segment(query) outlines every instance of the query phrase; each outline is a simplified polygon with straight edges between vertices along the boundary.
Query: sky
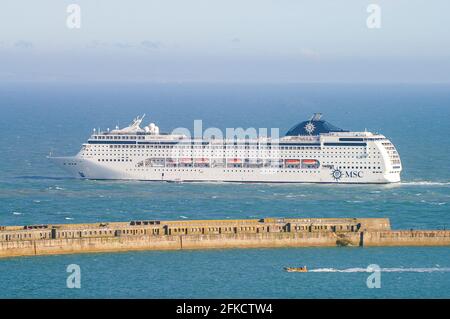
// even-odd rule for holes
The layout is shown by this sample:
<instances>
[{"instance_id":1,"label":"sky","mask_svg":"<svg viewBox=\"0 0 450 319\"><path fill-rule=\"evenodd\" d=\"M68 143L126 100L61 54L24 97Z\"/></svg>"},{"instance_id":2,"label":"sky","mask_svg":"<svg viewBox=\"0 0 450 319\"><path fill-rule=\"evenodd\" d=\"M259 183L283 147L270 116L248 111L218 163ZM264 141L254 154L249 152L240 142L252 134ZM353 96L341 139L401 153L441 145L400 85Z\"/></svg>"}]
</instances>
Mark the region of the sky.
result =
<instances>
[{"instance_id":1,"label":"sky","mask_svg":"<svg viewBox=\"0 0 450 319\"><path fill-rule=\"evenodd\" d=\"M108 82L341 82L374 82L378 83L403 82L450 83L450 2L446 0L262 0L43 0L36 1L20 0L2 0L0 4L0 82L87 82L91 81ZM80 8L80 28L67 28L67 20L70 14L66 11L70 4L78 4ZM370 4L377 4L380 9L380 28L367 28L367 19L372 14L366 11Z\"/></svg>"}]
</instances>

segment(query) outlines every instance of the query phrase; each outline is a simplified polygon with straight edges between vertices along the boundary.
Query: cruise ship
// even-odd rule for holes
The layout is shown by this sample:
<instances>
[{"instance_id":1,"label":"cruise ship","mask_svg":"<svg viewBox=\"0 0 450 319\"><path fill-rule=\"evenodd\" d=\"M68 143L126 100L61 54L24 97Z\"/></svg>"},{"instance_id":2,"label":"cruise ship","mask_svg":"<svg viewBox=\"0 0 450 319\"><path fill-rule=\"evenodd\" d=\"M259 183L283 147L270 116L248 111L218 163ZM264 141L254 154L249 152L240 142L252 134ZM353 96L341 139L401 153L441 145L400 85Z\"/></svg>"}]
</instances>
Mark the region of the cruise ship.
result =
<instances>
[{"instance_id":1,"label":"cruise ship","mask_svg":"<svg viewBox=\"0 0 450 319\"><path fill-rule=\"evenodd\" d=\"M311 118L292 127L283 137L225 138L192 138L184 134L168 133L160 133L159 127L152 123L141 128L143 117L138 117L127 127L104 132L94 129L93 133L77 155L69 157L48 157L74 176L87 179L107 179L179 182L206 182L333 183L399 183L402 167L399 155L391 141L384 136L366 131L354 132L339 128L322 119L322 114L316 113Z\"/></svg>"}]
</instances>

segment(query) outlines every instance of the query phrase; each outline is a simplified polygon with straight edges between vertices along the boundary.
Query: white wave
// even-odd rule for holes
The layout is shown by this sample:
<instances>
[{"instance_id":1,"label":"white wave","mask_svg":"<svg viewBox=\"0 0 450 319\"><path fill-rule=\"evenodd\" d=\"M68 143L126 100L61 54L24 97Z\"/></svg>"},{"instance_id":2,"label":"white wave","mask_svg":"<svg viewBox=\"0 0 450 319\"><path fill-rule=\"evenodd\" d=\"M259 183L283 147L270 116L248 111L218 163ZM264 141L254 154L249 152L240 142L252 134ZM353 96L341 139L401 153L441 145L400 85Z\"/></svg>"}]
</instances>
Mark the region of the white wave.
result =
<instances>
[{"instance_id":1,"label":"white wave","mask_svg":"<svg viewBox=\"0 0 450 319\"><path fill-rule=\"evenodd\" d=\"M422 203L427 203L431 205L436 205L440 206L445 205L448 203L446 202L428 202L424 200L419 201Z\"/></svg>"},{"instance_id":2,"label":"white wave","mask_svg":"<svg viewBox=\"0 0 450 319\"><path fill-rule=\"evenodd\" d=\"M424 181L411 181L409 182L402 182L399 184L406 186L439 186L450 185L450 182L442 182Z\"/></svg>"},{"instance_id":3,"label":"white wave","mask_svg":"<svg viewBox=\"0 0 450 319\"><path fill-rule=\"evenodd\" d=\"M66 220L73 220L75 218L69 217L65 217Z\"/></svg>"},{"instance_id":4,"label":"white wave","mask_svg":"<svg viewBox=\"0 0 450 319\"><path fill-rule=\"evenodd\" d=\"M188 217L182 215L178 216L183 219L187 219Z\"/></svg>"},{"instance_id":5,"label":"white wave","mask_svg":"<svg viewBox=\"0 0 450 319\"><path fill-rule=\"evenodd\" d=\"M64 188L57 186L51 187L53 186L50 186L46 189L51 190L64 190Z\"/></svg>"},{"instance_id":6,"label":"white wave","mask_svg":"<svg viewBox=\"0 0 450 319\"><path fill-rule=\"evenodd\" d=\"M380 271L383 272L413 272L420 273L441 272L450 272L450 268L446 267L441 268L439 267L433 267L429 268L381 268ZM332 272L345 273L368 272L374 272L369 270L366 268L362 268L356 267L354 268L343 269L327 268L320 268L308 270L310 272Z\"/></svg>"},{"instance_id":7,"label":"white wave","mask_svg":"<svg viewBox=\"0 0 450 319\"><path fill-rule=\"evenodd\" d=\"M289 194L284 197L289 198L303 197L306 197L306 195L304 194Z\"/></svg>"},{"instance_id":8,"label":"white wave","mask_svg":"<svg viewBox=\"0 0 450 319\"><path fill-rule=\"evenodd\" d=\"M350 201L345 201L348 203L362 203L365 201L357 200L354 200Z\"/></svg>"},{"instance_id":9,"label":"white wave","mask_svg":"<svg viewBox=\"0 0 450 319\"><path fill-rule=\"evenodd\" d=\"M14 215L22 215L22 213L14 211L14 212L11 213Z\"/></svg>"},{"instance_id":10,"label":"white wave","mask_svg":"<svg viewBox=\"0 0 450 319\"><path fill-rule=\"evenodd\" d=\"M38 200L33 200L34 203L40 203L42 201Z\"/></svg>"}]
</instances>

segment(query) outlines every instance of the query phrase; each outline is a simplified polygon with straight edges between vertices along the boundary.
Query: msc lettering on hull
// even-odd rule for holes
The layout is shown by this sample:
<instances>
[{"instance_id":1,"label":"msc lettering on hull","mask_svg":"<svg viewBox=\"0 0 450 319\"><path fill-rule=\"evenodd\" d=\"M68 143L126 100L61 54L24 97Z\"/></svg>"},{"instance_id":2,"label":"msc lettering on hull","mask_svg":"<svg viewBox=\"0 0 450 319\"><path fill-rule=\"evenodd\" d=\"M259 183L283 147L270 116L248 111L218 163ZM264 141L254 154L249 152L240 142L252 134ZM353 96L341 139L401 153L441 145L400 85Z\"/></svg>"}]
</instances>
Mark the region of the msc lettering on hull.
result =
<instances>
[{"instance_id":1,"label":"msc lettering on hull","mask_svg":"<svg viewBox=\"0 0 450 319\"><path fill-rule=\"evenodd\" d=\"M363 176L363 172L361 171L346 171L345 173L345 177L350 178L362 178Z\"/></svg>"},{"instance_id":2,"label":"msc lettering on hull","mask_svg":"<svg viewBox=\"0 0 450 319\"><path fill-rule=\"evenodd\" d=\"M343 177L346 178L363 178L364 174L363 175L363 171L346 171L342 172L342 171L338 169L334 169L331 173L331 175L335 180L336 181L340 181Z\"/></svg>"}]
</instances>

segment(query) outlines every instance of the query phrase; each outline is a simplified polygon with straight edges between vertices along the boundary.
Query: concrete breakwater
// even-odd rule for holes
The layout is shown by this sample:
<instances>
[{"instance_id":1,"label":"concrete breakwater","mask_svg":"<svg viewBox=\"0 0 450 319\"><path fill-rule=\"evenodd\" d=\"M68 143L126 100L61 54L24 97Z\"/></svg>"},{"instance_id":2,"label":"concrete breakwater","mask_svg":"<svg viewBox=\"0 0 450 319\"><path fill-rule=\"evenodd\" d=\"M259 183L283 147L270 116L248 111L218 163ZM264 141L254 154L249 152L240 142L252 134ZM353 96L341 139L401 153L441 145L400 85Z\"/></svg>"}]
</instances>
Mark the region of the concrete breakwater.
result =
<instances>
[{"instance_id":1,"label":"concrete breakwater","mask_svg":"<svg viewBox=\"0 0 450 319\"><path fill-rule=\"evenodd\" d=\"M21 226L0 226L0 257L43 255L77 253L126 251L133 250L167 250L190 249L231 248L281 247L338 246L401 246L418 245L422 246L439 245L450 245L450 231L425 230L409 231L391 231L389 218L265 218L263 219L224 220L158 221L154 220L85 224L37 225Z\"/></svg>"}]
</instances>

